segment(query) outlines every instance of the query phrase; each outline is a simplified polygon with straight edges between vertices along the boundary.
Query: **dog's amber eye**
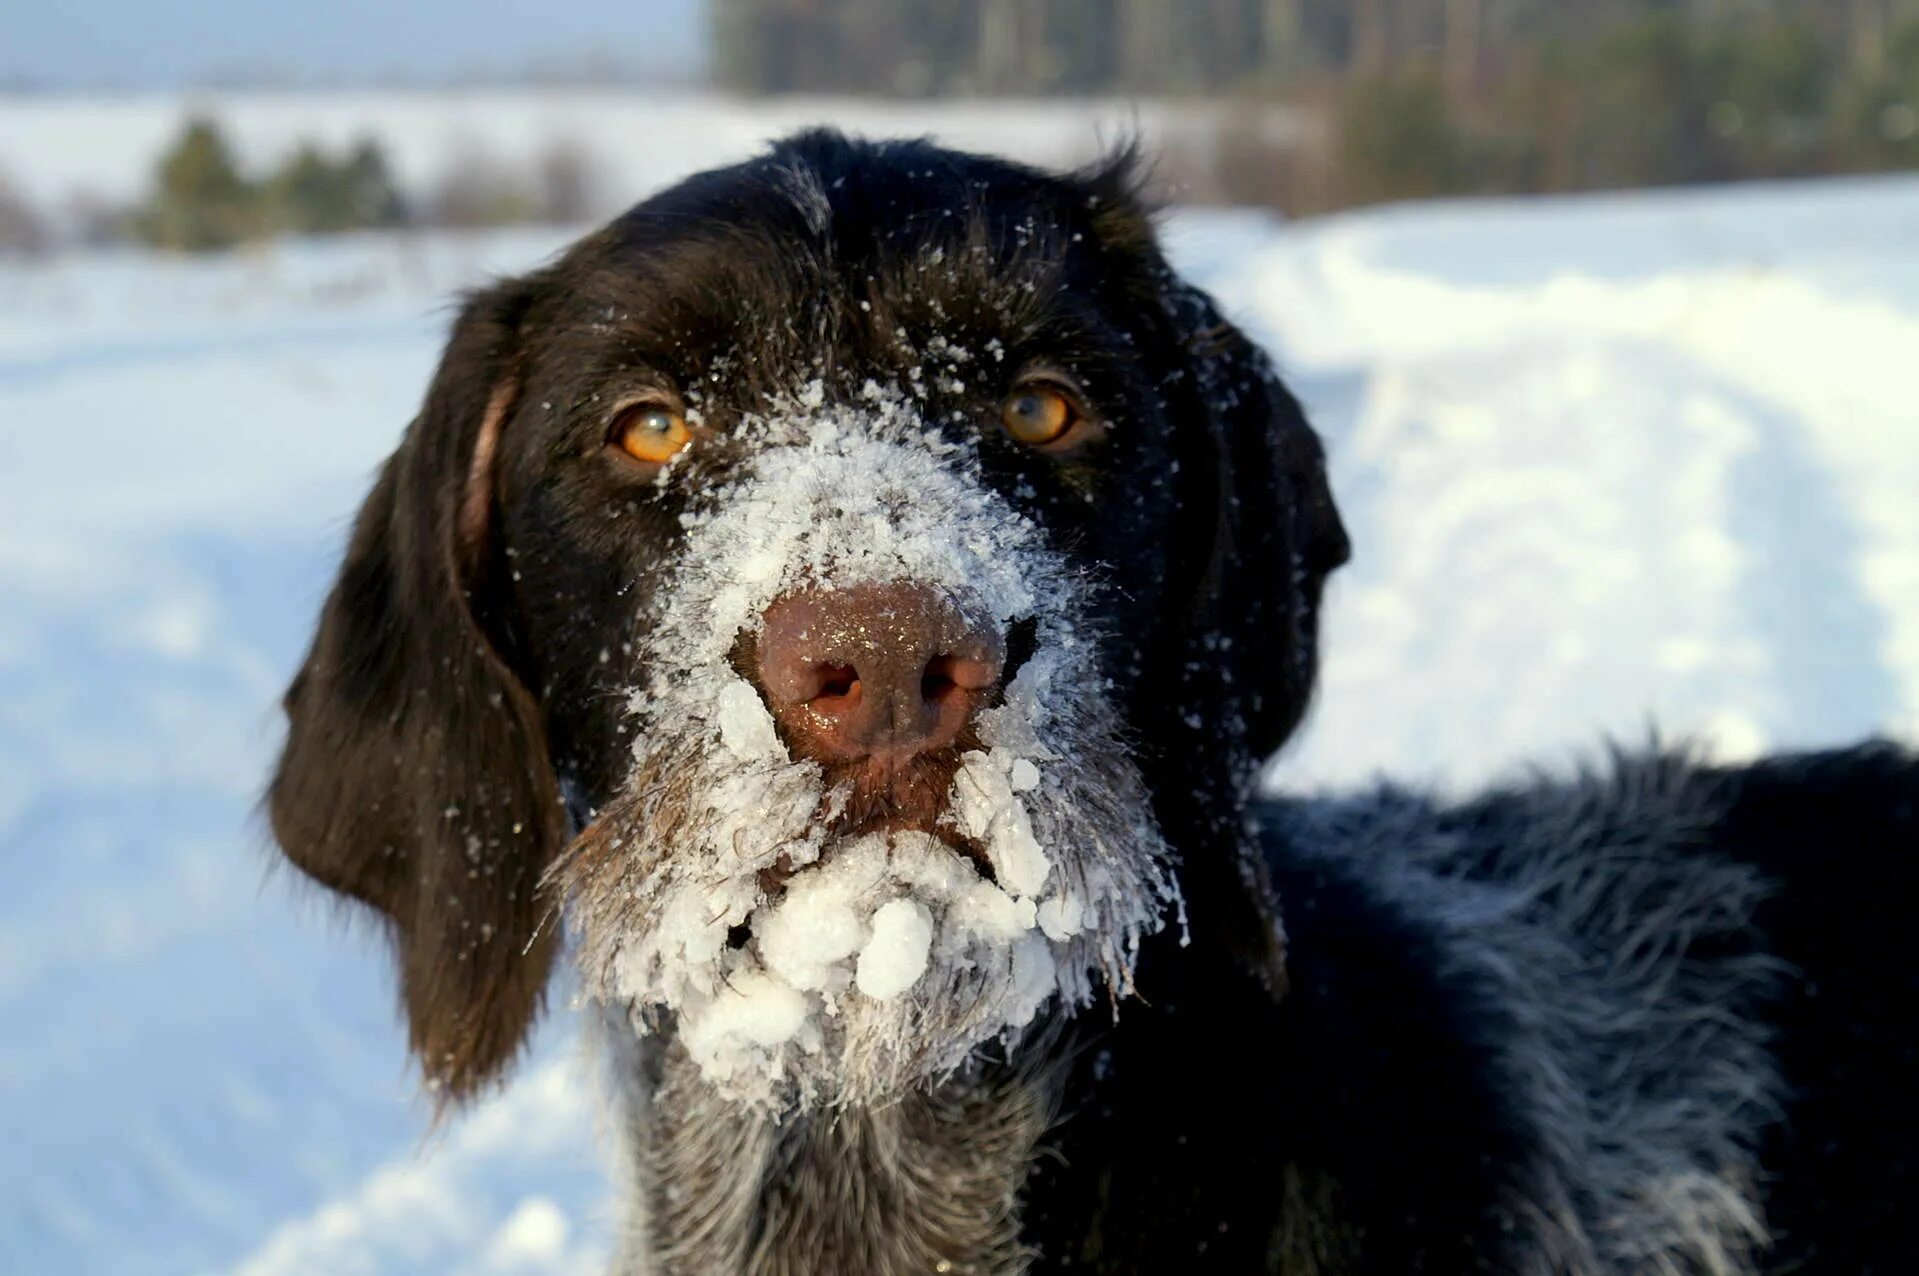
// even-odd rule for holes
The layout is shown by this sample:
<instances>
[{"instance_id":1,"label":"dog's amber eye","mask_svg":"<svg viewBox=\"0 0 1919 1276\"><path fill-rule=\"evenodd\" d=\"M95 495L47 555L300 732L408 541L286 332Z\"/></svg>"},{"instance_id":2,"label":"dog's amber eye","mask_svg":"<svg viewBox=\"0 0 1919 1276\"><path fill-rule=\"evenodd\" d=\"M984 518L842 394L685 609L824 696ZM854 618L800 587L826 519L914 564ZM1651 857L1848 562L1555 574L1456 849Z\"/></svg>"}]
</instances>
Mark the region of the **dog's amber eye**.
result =
<instances>
[{"instance_id":1,"label":"dog's amber eye","mask_svg":"<svg viewBox=\"0 0 1919 1276\"><path fill-rule=\"evenodd\" d=\"M1018 388L1001 403L1001 420L1008 433L1019 442L1032 446L1042 446L1060 440L1071 429L1079 415L1074 403L1063 391L1048 385L1028 384Z\"/></svg>"},{"instance_id":2,"label":"dog's amber eye","mask_svg":"<svg viewBox=\"0 0 1919 1276\"><path fill-rule=\"evenodd\" d=\"M655 405L642 405L627 409L616 419L611 433L612 441L635 460L650 464L664 464L684 450L693 436L683 414Z\"/></svg>"}]
</instances>

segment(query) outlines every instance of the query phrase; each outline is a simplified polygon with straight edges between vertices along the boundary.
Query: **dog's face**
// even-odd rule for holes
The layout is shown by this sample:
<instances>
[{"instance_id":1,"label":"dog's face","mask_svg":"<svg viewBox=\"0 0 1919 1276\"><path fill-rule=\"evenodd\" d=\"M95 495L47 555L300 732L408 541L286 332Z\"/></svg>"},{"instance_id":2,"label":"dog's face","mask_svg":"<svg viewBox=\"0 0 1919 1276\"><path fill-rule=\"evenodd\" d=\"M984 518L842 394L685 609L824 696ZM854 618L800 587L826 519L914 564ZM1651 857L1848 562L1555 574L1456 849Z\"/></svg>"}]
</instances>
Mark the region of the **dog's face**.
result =
<instances>
[{"instance_id":1,"label":"dog's face","mask_svg":"<svg viewBox=\"0 0 1919 1276\"><path fill-rule=\"evenodd\" d=\"M414 1047L430 1080L464 1096L509 1061L538 1005L563 905L591 995L679 1044L725 1094L768 1106L873 1101L955 1068L982 1042L1013 1036L1043 1012L1127 992L1134 954L1176 902L1171 854L1197 794L1222 800L1299 719L1311 686L1319 584L1346 552L1311 433L1256 351L1165 268L1118 165L1074 181L915 143L870 145L814 133L655 197L540 272L479 295L463 313L424 409L367 502L308 662L288 696L291 736L270 796L277 837L299 866L392 920Z\"/></svg>"}]
</instances>

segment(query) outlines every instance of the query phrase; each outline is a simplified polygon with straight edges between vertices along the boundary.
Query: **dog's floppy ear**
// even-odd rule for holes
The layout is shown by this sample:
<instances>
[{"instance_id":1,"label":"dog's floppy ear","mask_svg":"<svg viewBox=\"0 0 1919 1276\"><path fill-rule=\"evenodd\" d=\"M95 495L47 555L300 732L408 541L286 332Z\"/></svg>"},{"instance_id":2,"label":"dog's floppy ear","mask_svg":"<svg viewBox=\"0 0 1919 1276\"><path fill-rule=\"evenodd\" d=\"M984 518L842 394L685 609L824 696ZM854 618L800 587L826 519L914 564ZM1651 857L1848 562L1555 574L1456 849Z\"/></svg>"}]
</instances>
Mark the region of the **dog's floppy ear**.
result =
<instances>
[{"instance_id":1,"label":"dog's floppy ear","mask_svg":"<svg viewBox=\"0 0 1919 1276\"><path fill-rule=\"evenodd\" d=\"M1175 427L1205 436L1181 454L1201 461L1202 481L1210 489L1188 514L1212 521L1193 541L1209 548L1194 574L1188 649L1205 654L1186 663L1187 703L1215 708L1201 716L1213 731L1224 727L1252 764L1261 761L1288 739L1308 705L1316 679L1319 608L1325 579L1349 557L1350 545L1327 482L1323 447L1295 398L1280 380L1265 353L1223 317L1211 297L1168 274L1162 300L1185 363L1179 380L1190 405Z\"/></svg>"},{"instance_id":2,"label":"dog's floppy ear","mask_svg":"<svg viewBox=\"0 0 1919 1276\"><path fill-rule=\"evenodd\" d=\"M530 289L507 283L471 299L459 318L424 405L362 508L310 653L284 699L290 729L267 800L274 834L288 857L311 877L383 914L393 940L411 1047L442 1102L467 1097L510 1063L538 1010L556 946L538 881L563 838L562 814L537 706L499 653L500 593L495 566L492 470L501 427L513 408L517 329Z\"/></svg>"}]
</instances>

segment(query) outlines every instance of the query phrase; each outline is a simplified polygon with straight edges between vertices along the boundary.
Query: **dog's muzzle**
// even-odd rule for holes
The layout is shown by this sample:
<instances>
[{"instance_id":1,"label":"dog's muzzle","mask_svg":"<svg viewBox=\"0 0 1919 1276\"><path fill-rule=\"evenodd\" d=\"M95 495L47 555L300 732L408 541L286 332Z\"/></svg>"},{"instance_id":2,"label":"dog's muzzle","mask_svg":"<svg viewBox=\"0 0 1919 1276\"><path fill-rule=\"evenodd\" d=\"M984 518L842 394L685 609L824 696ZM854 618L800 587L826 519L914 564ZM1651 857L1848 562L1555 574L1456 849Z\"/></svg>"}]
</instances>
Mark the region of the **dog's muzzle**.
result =
<instances>
[{"instance_id":1,"label":"dog's muzzle","mask_svg":"<svg viewBox=\"0 0 1919 1276\"><path fill-rule=\"evenodd\" d=\"M764 424L751 465L689 520L683 563L647 618L647 687L636 695L633 778L556 869L580 935L581 968L594 995L629 1005L642 1032L670 1025L706 1080L740 1101L771 1106L874 1102L950 1072L990 1039L1013 1040L1050 1001L1070 1012L1093 1001L1098 984L1123 997L1141 937L1157 928L1177 892L1092 641L1087 586L1036 525L984 482L976 457L927 433L913 404L869 401L855 407L819 405Z\"/></svg>"}]
</instances>

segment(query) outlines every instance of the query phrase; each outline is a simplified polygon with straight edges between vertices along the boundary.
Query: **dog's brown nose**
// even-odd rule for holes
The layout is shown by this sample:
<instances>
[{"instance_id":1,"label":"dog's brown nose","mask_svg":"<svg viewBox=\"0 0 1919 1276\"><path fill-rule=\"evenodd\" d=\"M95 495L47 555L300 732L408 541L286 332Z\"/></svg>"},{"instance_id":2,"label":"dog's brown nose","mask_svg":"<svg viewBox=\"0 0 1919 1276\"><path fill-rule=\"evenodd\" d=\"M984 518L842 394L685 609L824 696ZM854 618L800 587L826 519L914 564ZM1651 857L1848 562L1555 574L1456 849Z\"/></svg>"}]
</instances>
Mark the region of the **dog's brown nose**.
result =
<instances>
[{"instance_id":1,"label":"dog's brown nose","mask_svg":"<svg viewBox=\"0 0 1919 1276\"><path fill-rule=\"evenodd\" d=\"M777 600L766 610L757 653L759 679L776 717L801 751L828 761L872 760L890 766L953 743L1002 673L1005 647L996 629L970 621L946 596L922 586L895 583L793 593Z\"/></svg>"}]
</instances>

